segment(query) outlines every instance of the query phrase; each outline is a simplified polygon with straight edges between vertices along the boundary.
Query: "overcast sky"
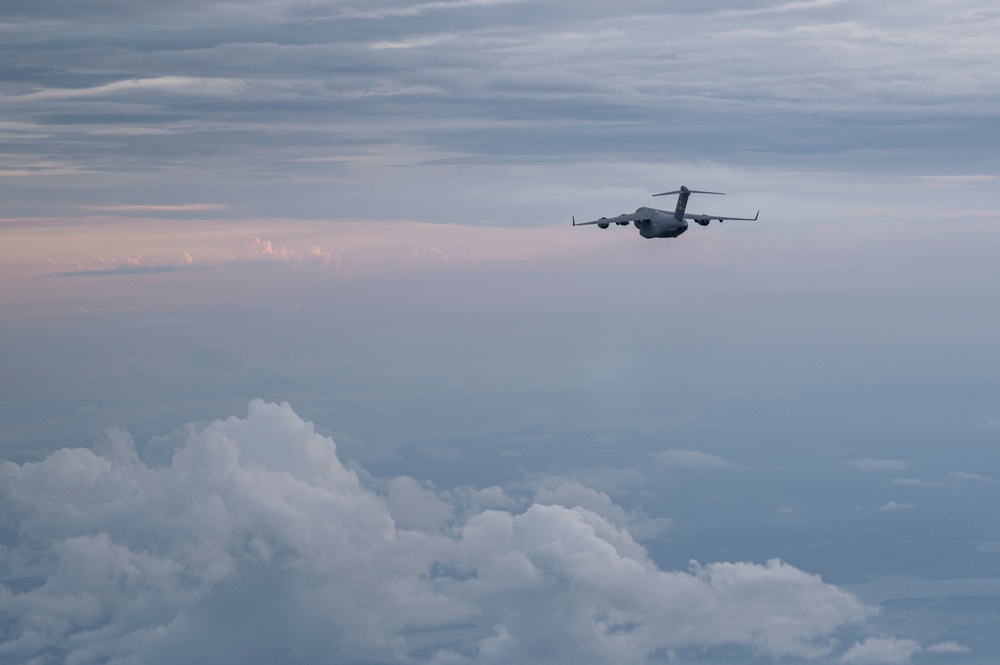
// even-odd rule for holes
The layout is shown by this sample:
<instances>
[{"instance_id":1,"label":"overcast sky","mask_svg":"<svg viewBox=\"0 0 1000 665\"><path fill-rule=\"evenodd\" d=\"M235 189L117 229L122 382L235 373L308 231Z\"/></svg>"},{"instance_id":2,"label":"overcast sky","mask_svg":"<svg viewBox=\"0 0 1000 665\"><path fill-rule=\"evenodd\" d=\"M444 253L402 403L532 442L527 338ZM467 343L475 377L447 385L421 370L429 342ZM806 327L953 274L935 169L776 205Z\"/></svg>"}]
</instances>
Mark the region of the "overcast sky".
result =
<instances>
[{"instance_id":1,"label":"overcast sky","mask_svg":"<svg viewBox=\"0 0 1000 665\"><path fill-rule=\"evenodd\" d=\"M0 589L0 663L663 663L806 662L823 664L992 663L1000 645L1000 268L1000 9L983 0L880 3L849 0L579 3L504 0L188 2L9 0L0 6ZM761 218L693 228L676 240L643 240L633 228L571 228L570 222L674 203L649 196L684 185L728 195L693 195L688 211Z\"/></svg>"}]
</instances>

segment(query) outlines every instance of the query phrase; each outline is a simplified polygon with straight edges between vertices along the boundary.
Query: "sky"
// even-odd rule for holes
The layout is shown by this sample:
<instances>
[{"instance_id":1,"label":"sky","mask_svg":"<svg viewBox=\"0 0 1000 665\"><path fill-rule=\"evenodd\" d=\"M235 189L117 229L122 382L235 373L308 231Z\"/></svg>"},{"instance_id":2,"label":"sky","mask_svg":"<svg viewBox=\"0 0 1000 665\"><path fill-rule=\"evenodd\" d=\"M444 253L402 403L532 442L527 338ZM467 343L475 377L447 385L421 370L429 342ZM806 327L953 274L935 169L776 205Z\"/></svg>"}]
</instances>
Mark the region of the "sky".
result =
<instances>
[{"instance_id":1,"label":"sky","mask_svg":"<svg viewBox=\"0 0 1000 665\"><path fill-rule=\"evenodd\" d=\"M847 0L575 3L507 0L31 1L9 0L0 14L0 663L636 664L645 663L987 664L1000 649L1000 267L1000 79L999 8L983 0L878 3ZM760 219L693 227L677 239L642 239L633 228L572 227L570 222L674 203L650 195L684 186L726 196L693 195L688 211Z\"/></svg>"}]
</instances>

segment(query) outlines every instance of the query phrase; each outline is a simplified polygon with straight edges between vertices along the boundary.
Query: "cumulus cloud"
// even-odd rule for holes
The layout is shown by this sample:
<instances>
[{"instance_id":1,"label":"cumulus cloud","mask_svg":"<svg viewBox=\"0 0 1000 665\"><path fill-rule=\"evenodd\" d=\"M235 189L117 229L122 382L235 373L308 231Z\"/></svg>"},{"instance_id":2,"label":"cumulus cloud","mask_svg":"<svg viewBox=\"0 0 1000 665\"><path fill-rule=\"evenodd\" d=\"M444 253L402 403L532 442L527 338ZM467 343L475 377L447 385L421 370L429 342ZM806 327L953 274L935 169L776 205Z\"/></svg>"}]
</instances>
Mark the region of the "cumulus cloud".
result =
<instances>
[{"instance_id":1,"label":"cumulus cloud","mask_svg":"<svg viewBox=\"0 0 1000 665\"><path fill-rule=\"evenodd\" d=\"M103 450L63 449L36 463L0 464L0 512L13 539L4 551L0 593L0 661L37 663L296 662L603 663L641 662L654 653L732 645L769 656L803 659L835 655L839 632L868 618L874 609L817 577L779 561L694 564L684 571L661 570L621 523L627 521L605 496L582 487L552 488L541 500L519 505L498 488L441 494L409 477L367 482L337 459L335 444L287 406L253 401L248 416L191 427L169 463L143 462L126 432L111 432ZM842 654L845 662L895 662L889 655L915 652L912 642L882 639L858 644Z\"/></svg>"},{"instance_id":2,"label":"cumulus cloud","mask_svg":"<svg viewBox=\"0 0 1000 665\"><path fill-rule=\"evenodd\" d=\"M313 245L307 250L299 250L276 244L269 240L254 236L250 236L245 240L243 249L241 254L231 256L228 260L222 262L222 266L239 267L246 267L272 265L289 266L295 268L304 268L339 269L342 261L342 256L338 253L326 250L317 245Z\"/></svg>"},{"instance_id":3,"label":"cumulus cloud","mask_svg":"<svg viewBox=\"0 0 1000 665\"><path fill-rule=\"evenodd\" d=\"M49 267L55 269L50 275L58 277L77 277L156 274L180 272L201 271L208 270L209 266L195 265L193 257L189 252L183 252L179 261L166 262L156 258L147 258L143 256L120 258L104 258L88 261L73 260L68 262L61 262L50 258L47 262Z\"/></svg>"},{"instance_id":4,"label":"cumulus cloud","mask_svg":"<svg viewBox=\"0 0 1000 665\"><path fill-rule=\"evenodd\" d=\"M339 270L343 258L340 254L315 245L303 250L287 247L256 236L252 236L244 240L242 247L226 256L220 256L221 251L210 247L200 254L197 262L190 251L181 251L179 255L139 256L61 259L47 258L48 275L59 277L76 277L155 274L183 272L210 272L227 269L285 267L294 269Z\"/></svg>"},{"instance_id":5,"label":"cumulus cloud","mask_svg":"<svg viewBox=\"0 0 1000 665\"><path fill-rule=\"evenodd\" d=\"M638 508L627 511L613 501L607 493L586 486L578 482L555 476L539 482L533 498L534 503L544 505L559 505L570 508L581 508L593 512L609 523L627 531L634 540L640 541L659 536L673 521L669 518L649 518Z\"/></svg>"}]
</instances>

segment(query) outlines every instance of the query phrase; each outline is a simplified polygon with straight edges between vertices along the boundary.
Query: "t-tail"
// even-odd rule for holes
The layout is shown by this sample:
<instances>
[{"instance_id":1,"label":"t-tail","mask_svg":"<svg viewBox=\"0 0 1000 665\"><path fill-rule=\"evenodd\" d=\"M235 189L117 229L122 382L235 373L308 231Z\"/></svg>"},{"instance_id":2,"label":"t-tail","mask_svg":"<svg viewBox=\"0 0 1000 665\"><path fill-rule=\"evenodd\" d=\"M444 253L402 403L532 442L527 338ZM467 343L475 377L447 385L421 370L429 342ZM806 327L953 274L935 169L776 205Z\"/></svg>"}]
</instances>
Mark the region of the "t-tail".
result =
<instances>
[{"instance_id":1,"label":"t-tail","mask_svg":"<svg viewBox=\"0 0 1000 665\"><path fill-rule=\"evenodd\" d=\"M679 190L655 194L652 196L660 196L678 194L677 204L675 208L674 217L677 221L683 221L688 201L690 194L695 193L712 194L725 195L721 192L715 192L696 190L689 190L686 186L682 186Z\"/></svg>"}]
</instances>

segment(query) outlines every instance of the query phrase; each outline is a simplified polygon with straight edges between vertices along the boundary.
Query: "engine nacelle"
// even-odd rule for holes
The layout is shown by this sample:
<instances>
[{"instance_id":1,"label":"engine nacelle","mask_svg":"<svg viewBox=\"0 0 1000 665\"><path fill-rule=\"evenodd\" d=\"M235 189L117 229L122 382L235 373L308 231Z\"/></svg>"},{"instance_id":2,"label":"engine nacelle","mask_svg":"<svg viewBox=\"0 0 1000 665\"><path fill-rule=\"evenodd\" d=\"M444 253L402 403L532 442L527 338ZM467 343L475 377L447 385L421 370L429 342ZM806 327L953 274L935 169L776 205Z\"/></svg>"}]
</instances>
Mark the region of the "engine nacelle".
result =
<instances>
[{"instance_id":1,"label":"engine nacelle","mask_svg":"<svg viewBox=\"0 0 1000 665\"><path fill-rule=\"evenodd\" d=\"M694 220L697 223L702 226L708 226L711 220L711 218L698 218Z\"/></svg>"},{"instance_id":2,"label":"engine nacelle","mask_svg":"<svg viewBox=\"0 0 1000 665\"><path fill-rule=\"evenodd\" d=\"M610 226L608 222L598 222L597 226L602 229L606 229Z\"/></svg>"}]
</instances>

